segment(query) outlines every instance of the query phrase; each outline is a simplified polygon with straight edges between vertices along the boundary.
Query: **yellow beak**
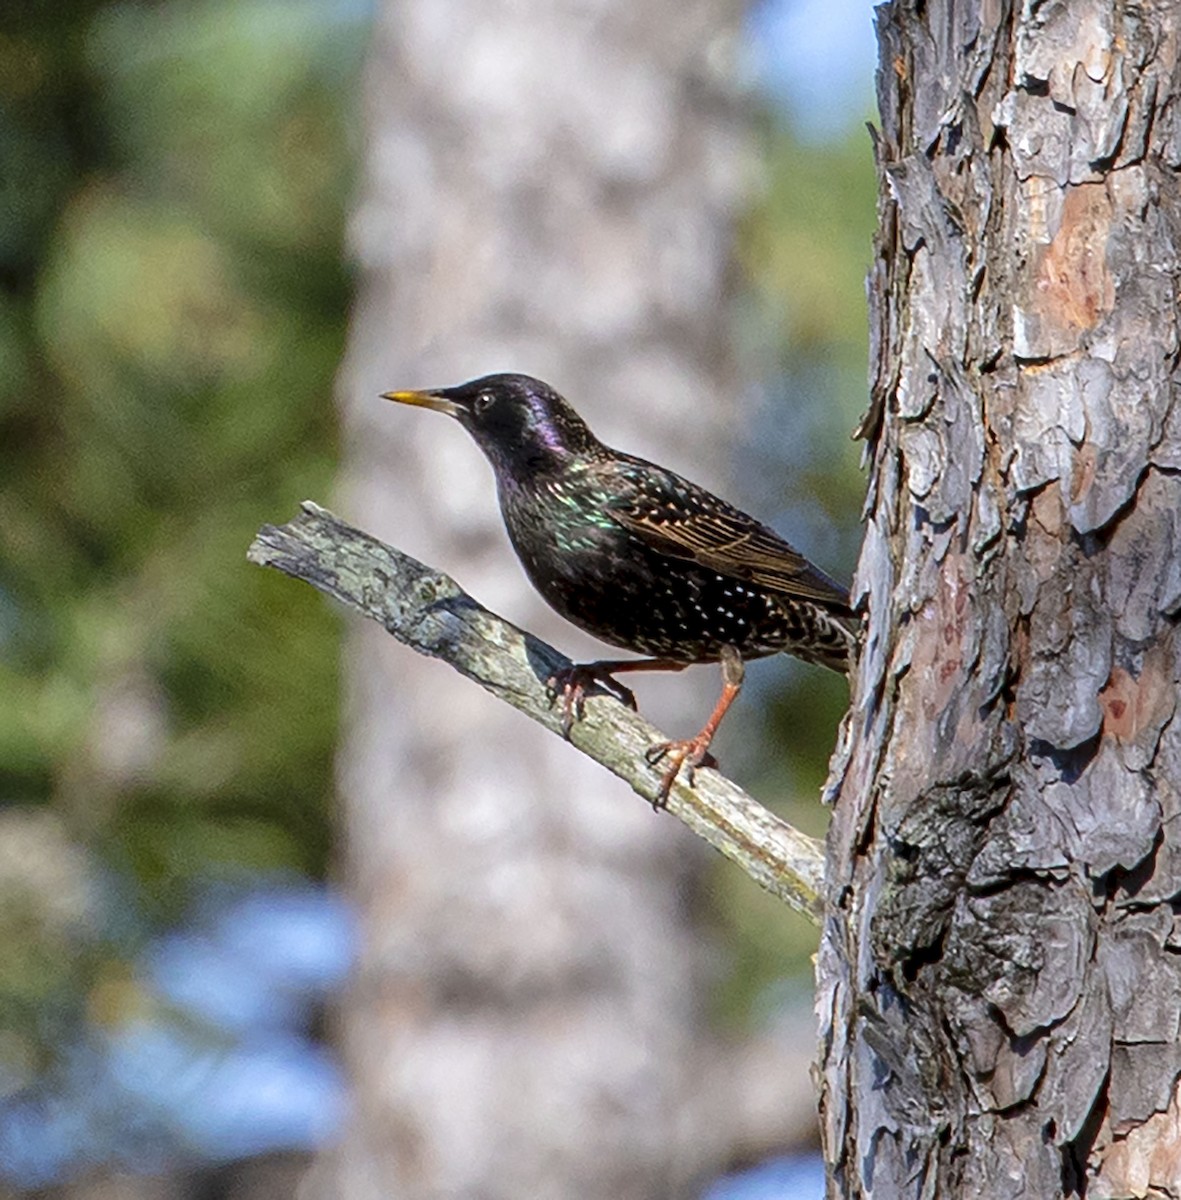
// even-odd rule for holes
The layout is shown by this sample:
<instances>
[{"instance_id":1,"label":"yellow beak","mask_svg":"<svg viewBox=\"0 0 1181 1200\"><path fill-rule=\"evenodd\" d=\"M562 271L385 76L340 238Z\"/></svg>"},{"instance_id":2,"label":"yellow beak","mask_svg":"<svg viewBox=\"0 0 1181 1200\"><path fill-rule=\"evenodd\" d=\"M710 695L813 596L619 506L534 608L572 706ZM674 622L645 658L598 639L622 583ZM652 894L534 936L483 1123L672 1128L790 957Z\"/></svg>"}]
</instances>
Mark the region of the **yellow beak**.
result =
<instances>
[{"instance_id":1,"label":"yellow beak","mask_svg":"<svg viewBox=\"0 0 1181 1200\"><path fill-rule=\"evenodd\" d=\"M392 391L381 394L382 398L399 403L415 406L424 407L455 417L459 411L459 406L449 399L427 391Z\"/></svg>"}]
</instances>

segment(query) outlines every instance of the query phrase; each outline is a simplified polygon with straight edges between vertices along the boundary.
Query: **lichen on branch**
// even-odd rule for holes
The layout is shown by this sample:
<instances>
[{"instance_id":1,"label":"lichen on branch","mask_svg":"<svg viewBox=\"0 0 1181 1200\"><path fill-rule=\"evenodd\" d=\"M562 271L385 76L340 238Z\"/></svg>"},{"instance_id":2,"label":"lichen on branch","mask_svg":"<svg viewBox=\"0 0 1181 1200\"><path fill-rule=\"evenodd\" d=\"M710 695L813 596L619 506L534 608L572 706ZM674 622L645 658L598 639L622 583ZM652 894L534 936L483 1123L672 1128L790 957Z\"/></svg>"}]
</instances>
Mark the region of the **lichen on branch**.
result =
<instances>
[{"instance_id":1,"label":"lichen on branch","mask_svg":"<svg viewBox=\"0 0 1181 1200\"><path fill-rule=\"evenodd\" d=\"M440 659L560 737L561 713L553 704L545 680L570 662L552 647L484 608L446 575L377 540L308 500L298 515L284 526L263 525L248 551L249 561L274 568L305 582L378 623L401 642L420 653ZM709 769L698 769L692 788L681 777L674 783L667 810L740 867L760 885L818 924L822 908L823 852L821 844L775 816L728 779ZM615 698L605 695L588 698L584 718L576 722L569 737L573 745L625 781L649 803L657 796L661 772L644 761L645 749L667 738Z\"/></svg>"}]
</instances>

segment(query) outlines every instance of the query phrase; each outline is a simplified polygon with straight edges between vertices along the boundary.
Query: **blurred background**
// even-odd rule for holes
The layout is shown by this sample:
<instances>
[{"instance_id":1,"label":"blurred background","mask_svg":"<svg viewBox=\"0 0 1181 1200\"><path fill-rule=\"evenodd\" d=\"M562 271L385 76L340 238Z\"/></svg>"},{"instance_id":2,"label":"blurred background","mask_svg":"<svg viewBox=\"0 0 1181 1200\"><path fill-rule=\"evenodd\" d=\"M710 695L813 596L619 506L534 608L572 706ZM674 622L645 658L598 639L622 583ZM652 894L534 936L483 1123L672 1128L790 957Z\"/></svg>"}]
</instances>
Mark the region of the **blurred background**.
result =
<instances>
[{"instance_id":1,"label":"blurred background","mask_svg":"<svg viewBox=\"0 0 1181 1200\"><path fill-rule=\"evenodd\" d=\"M449 0L194 0L188 3L21 0L0 13L0 1197L127 1198L484 1194L463 1174L432 1182L422 1131L432 1108L455 1109L437 1081L429 1103L366 1075L391 1044L410 1063L428 1017L450 1014L421 1060L464 1088L508 1061L473 1053L472 994L494 977L498 1012L557 995L559 961L582 980L631 970L610 956L650 912L656 921L626 963L694 960L686 1033L653 982L612 1000L608 983L559 1049L534 1050L519 1027L508 1058L537 1057L613 1103L690 1042L730 1086L770 1069L699 1161L683 1151L717 1115L678 1099L656 1137L689 1164L673 1172L652 1146L596 1145L596 1156L636 1154L646 1165L621 1167L609 1195L819 1198L809 1082L812 931L721 860L697 854L629 796L609 837L598 824L617 801L560 746L536 804L508 761L485 777L480 758L449 750L441 713L463 726L510 719L433 691L439 667L382 647L402 687L363 677L368 644L307 588L245 564L245 549L260 523L287 519L307 496L457 575L479 598L579 653L590 645L531 616L497 524L491 483L453 429L370 401L382 388L452 383L487 370L518 369L552 378L606 438L723 489L837 576L850 577L859 541L860 455L848 435L865 403L864 287L876 186L867 135L874 51L869 0L767 0L752 7L692 4L678 40L659 21L614 27L610 3L569 6L580 39L620 50L620 70L552 71L539 40L571 31L509 3L501 17L527 23L536 75L512 66L525 36L464 48L481 30L475 8ZM846 694L843 681L786 660L757 664L719 750L728 773L799 826L820 835L827 820L816 799ZM551 863L554 845L592 841L611 872L577 881L601 917L601 895L627 895L610 949L588 960L578 913L542 929L527 913L550 892L495 880L472 900L398 862L433 863L470 820L480 855L505 862L505 835L480 804L511 815ZM498 956L423 990L404 965L459 937L467 902L500 927L529 926L537 959ZM595 249L638 224L659 244L691 242L658 286L696 300L635 301L599 268L615 253L652 281L647 251ZM716 675L705 668L638 693L671 732L695 730L716 696ZM393 1183L367 1147L365 1127L396 1144L377 1107L404 1102L417 1169ZM538 78L562 75L562 121L530 134ZM562 278L528 273L549 237L583 247ZM508 1179L516 1169L456 1138L440 1142ZM659 866L635 868L638 891L618 885L619 864L651 850ZM604 87L621 121L593 141ZM630 1041L626 1016L644 995L655 1004ZM611 1062L614 1083L589 1085L594 1055ZM684 104L643 107L673 79ZM591 1054L590 1021L619 1039ZM578 314L559 335L544 324L565 306ZM437 838L422 840L424 813L441 815ZM682 1084L634 1100L643 1113ZM513 796L494 795L490 776L508 774ZM493 724L494 745L529 733ZM559 1117L587 1111L563 1091ZM457 855L469 881L485 860Z\"/></svg>"}]
</instances>

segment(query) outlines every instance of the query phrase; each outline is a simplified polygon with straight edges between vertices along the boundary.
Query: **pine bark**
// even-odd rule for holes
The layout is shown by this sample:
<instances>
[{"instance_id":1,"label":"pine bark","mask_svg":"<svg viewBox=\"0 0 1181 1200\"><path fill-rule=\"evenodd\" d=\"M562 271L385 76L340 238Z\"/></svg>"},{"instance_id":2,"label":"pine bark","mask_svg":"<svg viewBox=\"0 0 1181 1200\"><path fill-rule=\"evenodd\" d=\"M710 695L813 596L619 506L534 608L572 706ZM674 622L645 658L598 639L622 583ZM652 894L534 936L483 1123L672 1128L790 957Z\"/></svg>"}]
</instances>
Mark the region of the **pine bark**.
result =
<instances>
[{"instance_id":1,"label":"pine bark","mask_svg":"<svg viewBox=\"0 0 1181 1200\"><path fill-rule=\"evenodd\" d=\"M1178 283L1181 273L1181 8L1172 3L908 3L879 8L880 226L870 279L872 407L865 424L872 452L866 539L858 576L869 619L846 736L829 784L836 803L829 843L830 906L819 961L824 1136L832 1197L1173 1197L1181 1193L1181 741L1179 609L1181 605L1181 394L1178 387Z\"/></svg>"}]
</instances>

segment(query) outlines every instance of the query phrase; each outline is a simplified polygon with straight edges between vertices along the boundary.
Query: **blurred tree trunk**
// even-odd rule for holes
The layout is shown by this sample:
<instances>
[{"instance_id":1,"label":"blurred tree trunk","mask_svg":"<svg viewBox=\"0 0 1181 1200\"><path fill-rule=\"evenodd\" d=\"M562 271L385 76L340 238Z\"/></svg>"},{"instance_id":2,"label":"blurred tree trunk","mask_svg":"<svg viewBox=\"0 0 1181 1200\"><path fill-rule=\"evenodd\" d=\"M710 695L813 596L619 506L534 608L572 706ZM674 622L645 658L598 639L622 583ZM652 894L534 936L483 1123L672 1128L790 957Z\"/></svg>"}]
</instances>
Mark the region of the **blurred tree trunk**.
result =
<instances>
[{"instance_id":1,"label":"blurred tree trunk","mask_svg":"<svg viewBox=\"0 0 1181 1200\"><path fill-rule=\"evenodd\" d=\"M836 805L830 840L831 903L819 964L824 1086L823 1126L834 1197L1166 1197L1181 1192L1181 957L1175 917L1181 889L1181 667L1175 617L1181 601L1181 414L1177 377L1181 217L1181 8L1171 4L923 4L910 0L880 8L881 222L871 283L875 383L867 538L858 575L871 615L846 744L831 776Z\"/></svg>"},{"instance_id":2,"label":"blurred tree trunk","mask_svg":"<svg viewBox=\"0 0 1181 1200\"><path fill-rule=\"evenodd\" d=\"M454 575L485 603L575 652L590 650L534 598L503 535L490 471L464 432L432 414L397 410L376 398L389 387L444 385L496 370L519 370L546 378L571 398L604 438L678 462L700 461L702 447L722 445L736 380L727 347L726 290L731 226L745 174L736 102L726 88L740 11L730 0L606 0L590 5L556 5L547 0L462 4L436 0L389 0L379 7L368 73L366 170L351 229L360 290L339 390L346 430L342 514ZM447 671L411 655L371 628L351 631L340 769L344 879L360 909L364 943L360 968L341 1020L356 1102L344 1145L322 1160L307 1190L325 1197L653 1197L679 1194L696 1173L716 1167L732 1125L699 1095L709 1040L702 1010L702 960L689 891L704 860L697 846L584 759ZM707 712L716 680L708 680L696 706Z\"/></svg>"}]
</instances>

